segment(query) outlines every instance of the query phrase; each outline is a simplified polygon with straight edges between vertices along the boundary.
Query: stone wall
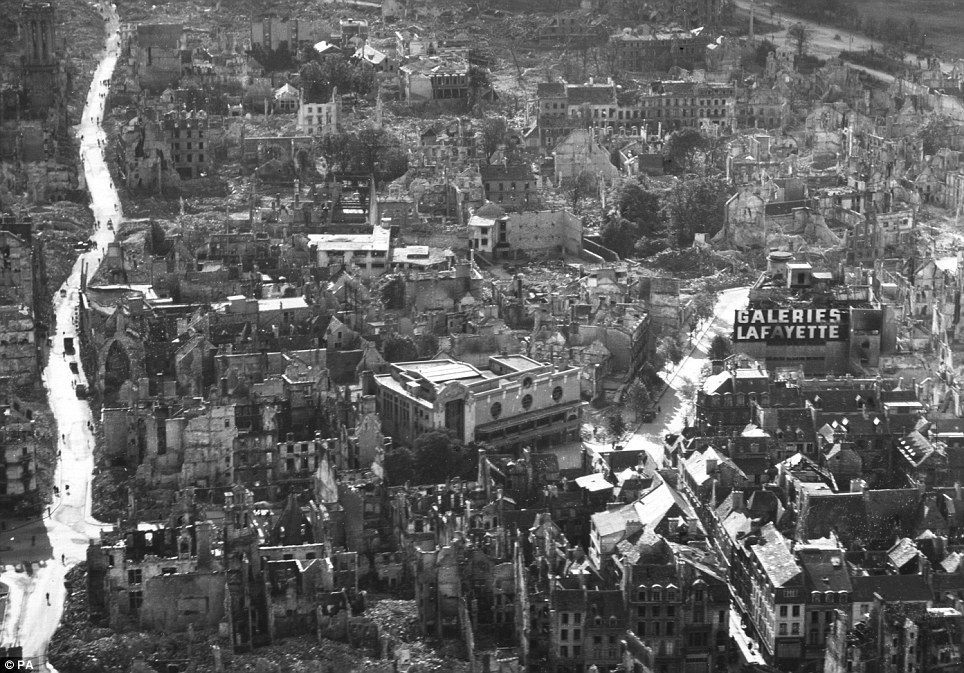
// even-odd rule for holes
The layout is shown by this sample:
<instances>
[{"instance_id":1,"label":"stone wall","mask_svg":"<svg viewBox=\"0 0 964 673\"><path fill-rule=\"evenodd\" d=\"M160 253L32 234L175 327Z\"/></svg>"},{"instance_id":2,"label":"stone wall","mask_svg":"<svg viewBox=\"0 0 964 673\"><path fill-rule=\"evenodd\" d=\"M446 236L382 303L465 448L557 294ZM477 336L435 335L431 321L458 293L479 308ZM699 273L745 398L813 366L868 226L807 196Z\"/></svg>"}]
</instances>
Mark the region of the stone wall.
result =
<instances>
[{"instance_id":1,"label":"stone wall","mask_svg":"<svg viewBox=\"0 0 964 673\"><path fill-rule=\"evenodd\" d=\"M192 624L195 628L214 629L224 618L225 576L218 572L160 575L146 580L143 589L144 599L140 612L141 624L143 628L170 631L184 631Z\"/></svg>"},{"instance_id":2,"label":"stone wall","mask_svg":"<svg viewBox=\"0 0 964 673\"><path fill-rule=\"evenodd\" d=\"M525 212L510 215L507 224L507 240L511 255L516 254L561 256L565 253L579 257L582 252L582 221L572 213L564 211L553 211Z\"/></svg>"}]
</instances>

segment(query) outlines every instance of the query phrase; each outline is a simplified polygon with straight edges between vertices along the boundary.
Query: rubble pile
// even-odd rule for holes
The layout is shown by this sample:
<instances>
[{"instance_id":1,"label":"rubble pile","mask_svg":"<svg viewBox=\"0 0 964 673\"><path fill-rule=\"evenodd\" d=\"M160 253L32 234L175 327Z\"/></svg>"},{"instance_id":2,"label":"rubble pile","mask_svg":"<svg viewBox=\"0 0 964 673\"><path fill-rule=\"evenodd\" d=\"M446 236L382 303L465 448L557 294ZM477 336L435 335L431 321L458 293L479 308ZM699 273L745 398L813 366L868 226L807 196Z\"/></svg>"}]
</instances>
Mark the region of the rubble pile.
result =
<instances>
[{"instance_id":1,"label":"rubble pile","mask_svg":"<svg viewBox=\"0 0 964 673\"><path fill-rule=\"evenodd\" d=\"M419 638L419 624L416 604L414 600L381 599L373 602L366 610L365 615L370 618L378 625L382 632L390 634L395 638L403 642L411 642Z\"/></svg>"},{"instance_id":2,"label":"rubble pile","mask_svg":"<svg viewBox=\"0 0 964 673\"><path fill-rule=\"evenodd\" d=\"M38 210L35 216L43 223L44 251L48 280L49 295L62 284L69 274L78 254L74 246L85 241L94 227L93 215L86 205L64 201L55 203Z\"/></svg>"}]
</instances>

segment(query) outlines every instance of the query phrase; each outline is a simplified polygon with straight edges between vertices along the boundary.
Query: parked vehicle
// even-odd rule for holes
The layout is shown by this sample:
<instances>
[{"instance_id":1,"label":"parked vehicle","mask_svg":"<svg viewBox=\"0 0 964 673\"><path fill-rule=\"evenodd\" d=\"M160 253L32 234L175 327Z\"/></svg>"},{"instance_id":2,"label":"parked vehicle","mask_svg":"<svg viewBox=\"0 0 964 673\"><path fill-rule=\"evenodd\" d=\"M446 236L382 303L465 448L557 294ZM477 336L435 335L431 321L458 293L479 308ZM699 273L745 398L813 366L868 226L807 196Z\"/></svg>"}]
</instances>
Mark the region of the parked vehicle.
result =
<instances>
[{"instance_id":1,"label":"parked vehicle","mask_svg":"<svg viewBox=\"0 0 964 673\"><path fill-rule=\"evenodd\" d=\"M76 396L80 399L86 399L88 395L88 387L84 384L76 384L75 390Z\"/></svg>"},{"instance_id":2,"label":"parked vehicle","mask_svg":"<svg viewBox=\"0 0 964 673\"><path fill-rule=\"evenodd\" d=\"M63 342L64 348L64 352L68 355L75 355L74 340L72 337L64 337Z\"/></svg>"}]
</instances>

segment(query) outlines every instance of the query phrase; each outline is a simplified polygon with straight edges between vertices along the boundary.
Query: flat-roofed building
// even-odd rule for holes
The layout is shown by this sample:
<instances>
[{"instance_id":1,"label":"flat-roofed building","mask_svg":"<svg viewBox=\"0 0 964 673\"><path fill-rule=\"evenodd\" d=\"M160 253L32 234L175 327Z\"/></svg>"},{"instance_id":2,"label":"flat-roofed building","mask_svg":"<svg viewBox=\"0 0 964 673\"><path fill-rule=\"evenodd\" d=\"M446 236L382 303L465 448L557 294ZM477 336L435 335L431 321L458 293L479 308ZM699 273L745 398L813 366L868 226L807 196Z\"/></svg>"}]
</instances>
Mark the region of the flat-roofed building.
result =
<instances>
[{"instance_id":1,"label":"flat-roofed building","mask_svg":"<svg viewBox=\"0 0 964 673\"><path fill-rule=\"evenodd\" d=\"M384 273L388 261L391 244L391 236L390 231L379 226L375 226L370 234L320 234L308 236L309 244L315 254L317 265L323 268L338 264L353 265L358 267L362 275L372 276Z\"/></svg>"},{"instance_id":2,"label":"flat-roofed building","mask_svg":"<svg viewBox=\"0 0 964 673\"><path fill-rule=\"evenodd\" d=\"M392 364L390 374L375 376L379 412L383 421L383 430L401 444L411 445L419 435L430 431L448 429L465 442L480 441L497 450L519 451L524 447L547 447L578 439L584 403L580 399L579 368L558 369L522 355L490 356L488 369L478 368L460 361L445 359Z\"/></svg>"}]
</instances>

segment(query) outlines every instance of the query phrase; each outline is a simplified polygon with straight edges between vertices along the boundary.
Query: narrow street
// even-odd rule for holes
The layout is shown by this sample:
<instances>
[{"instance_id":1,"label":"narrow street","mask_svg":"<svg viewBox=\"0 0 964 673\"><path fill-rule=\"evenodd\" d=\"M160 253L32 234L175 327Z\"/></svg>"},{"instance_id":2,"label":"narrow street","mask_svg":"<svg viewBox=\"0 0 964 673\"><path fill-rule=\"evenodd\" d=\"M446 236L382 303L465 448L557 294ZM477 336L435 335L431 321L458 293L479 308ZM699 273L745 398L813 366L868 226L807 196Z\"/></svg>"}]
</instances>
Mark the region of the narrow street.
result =
<instances>
[{"instance_id":1,"label":"narrow street","mask_svg":"<svg viewBox=\"0 0 964 673\"><path fill-rule=\"evenodd\" d=\"M689 382L698 384L703 366L708 362L707 354L713 337L719 334L729 336L732 332L735 311L746 306L749 289L744 287L727 290L720 293L713 316L695 334L688 353L664 378L668 386L657 402L661 411L653 422L640 424L630 438L624 444L626 449L645 449L658 466L663 463L663 436L668 433L677 432L685 426L688 416L692 421L692 400L684 399L679 391Z\"/></svg>"},{"instance_id":2,"label":"narrow street","mask_svg":"<svg viewBox=\"0 0 964 673\"><path fill-rule=\"evenodd\" d=\"M731 336L736 311L746 307L750 288L742 287L721 292L712 318L697 330L687 354L665 377L668 386L657 402L661 410L654 422L641 424L624 444L626 449L645 449L656 465L662 465L664 460L663 437L669 433L677 432L693 419L695 399L684 397L680 389L699 384L703 368L708 362L708 351L715 335ZM731 611L730 633L740 653L740 660L732 665L730 670L739 670L740 662L753 663L764 663L758 648L744 629L739 608L734 604Z\"/></svg>"},{"instance_id":3,"label":"narrow street","mask_svg":"<svg viewBox=\"0 0 964 673\"><path fill-rule=\"evenodd\" d=\"M100 144L105 144L100 122L103 115L107 87L102 81L110 80L119 52L119 24L114 6L99 5L106 18L107 44L94 75L82 118L75 131L81 139L81 156L97 227L91 238L97 244L78 259L64 285L53 299L56 326L52 331L52 348L43 376L50 406L62 438L58 443L59 459L55 473L55 484L59 492L44 518L4 532L1 581L9 586L10 592L0 636L0 646L20 645L36 671L44 669L47 646L62 616L65 594L64 579L68 569L85 558L89 542L103 526L90 517L94 441L89 403L75 396L75 381L86 382L83 370L77 376L71 373L69 363L78 357L64 354L64 337L73 338L77 342L75 321L82 269L95 270L115 232L108 227L108 220L120 221L119 201L113 187Z\"/></svg>"}]
</instances>

